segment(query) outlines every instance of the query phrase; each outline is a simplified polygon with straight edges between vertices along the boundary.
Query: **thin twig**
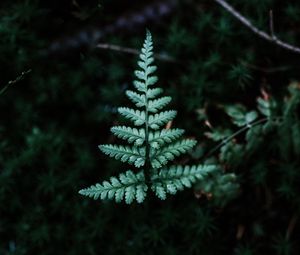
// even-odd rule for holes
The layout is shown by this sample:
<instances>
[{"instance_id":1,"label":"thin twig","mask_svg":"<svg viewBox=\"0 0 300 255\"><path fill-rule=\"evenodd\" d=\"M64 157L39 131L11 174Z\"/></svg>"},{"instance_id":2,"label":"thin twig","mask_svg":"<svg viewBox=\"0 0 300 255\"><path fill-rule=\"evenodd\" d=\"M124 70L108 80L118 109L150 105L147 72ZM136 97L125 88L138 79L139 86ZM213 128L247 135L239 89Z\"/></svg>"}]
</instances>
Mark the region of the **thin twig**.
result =
<instances>
[{"instance_id":1,"label":"thin twig","mask_svg":"<svg viewBox=\"0 0 300 255\"><path fill-rule=\"evenodd\" d=\"M124 47L116 45L110 44L103 44L101 43L96 45L96 48L104 49L108 49L110 50L122 52L135 55L139 55L140 53L140 51L136 49ZM155 58L163 61L171 62L175 62L177 61L173 58L167 55L158 54L154 54L154 56Z\"/></svg>"},{"instance_id":2,"label":"thin twig","mask_svg":"<svg viewBox=\"0 0 300 255\"><path fill-rule=\"evenodd\" d=\"M15 79L8 82L0 91L0 95L2 95L10 86L15 84L23 79L24 77L25 76L32 71L31 70L31 69L28 70L23 72Z\"/></svg>"},{"instance_id":3,"label":"thin twig","mask_svg":"<svg viewBox=\"0 0 300 255\"><path fill-rule=\"evenodd\" d=\"M207 153L205 154L203 158L208 158L221 148L221 147L229 142L240 134L251 128L255 126L263 123L268 121L270 119L266 117L265 117L252 122L248 124L241 128L231 135L227 137L221 142L214 147ZM282 119L282 117L280 116L278 117L274 117L273 121L277 121Z\"/></svg>"},{"instance_id":4,"label":"thin twig","mask_svg":"<svg viewBox=\"0 0 300 255\"><path fill-rule=\"evenodd\" d=\"M272 38L275 39L276 39L276 37L274 31L273 15L273 11L271 10L270 10L269 15L270 19L269 17L270 23L270 33Z\"/></svg>"},{"instance_id":5,"label":"thin twig","mask_svg":"<svg viewBox=\"0 0 300 255\"><path fill-rule=\"evenodd\" d=\"M269 119L267 118L264 118L260 119L251 123L250 123L238 130L234 133L226 138L221 142L218 144L207 153L204 157L204 158L208 158L209 157L213 154L220 148L224 145L226 144L234 138L245 131L257 125L267 121Z\"/></svg>"},{"instance_id":6,"label":"thin twig","mask_svg":"<svg viewBox=\"0 0 300 255\"><path fill-rule=\"evenodd\" d=\"M265 73L269 73L282 72L292 69L295 69L300 67L298 66L287 66L269 67L264 67L253 65L244 61L241 60L240 63L246 67L255 70L260 71Z\"/></svg>"},{"instance_id":7,"label":"thin twig","mask_svg":"<svg viewBox=\"0 0 300 255\"><path fill-rule=\"evenodd\" d=\"M283 41L279 39L274 35L274 31L271 31L271 35L261 30L256 27L246 18L225 1L223 0L214 0L230 13L237 19L247 27L262 38L279 46L286 49L296 53L300 54L300 48L292 45ZM273 24L273 16L270 12L271 17L272 15L272 21L271 19L270 24L272 23L272 30L274 29Z\"/></svg>"}]
</instances>

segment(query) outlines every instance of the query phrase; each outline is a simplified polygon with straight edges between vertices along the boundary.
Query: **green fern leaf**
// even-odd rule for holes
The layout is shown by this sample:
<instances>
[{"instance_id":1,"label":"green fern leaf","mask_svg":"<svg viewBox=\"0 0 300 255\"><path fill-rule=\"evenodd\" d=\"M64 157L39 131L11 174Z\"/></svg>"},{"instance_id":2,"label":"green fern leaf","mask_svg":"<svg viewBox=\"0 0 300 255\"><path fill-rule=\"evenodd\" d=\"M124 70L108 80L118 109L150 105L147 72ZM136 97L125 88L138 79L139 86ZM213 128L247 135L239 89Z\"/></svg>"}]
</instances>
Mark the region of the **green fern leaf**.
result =
<instances>
[{"instance_id":1,"label":"green fern leaf","mask_svg":"<svg viewBox=\"0 0 300 255\"><path fill-rule=\"evenodd\" d=\"M142 95L133 91L129 90L128 91L127 89L126 94L131 101L136 104L137 107L144 107L146 104L146 99L145 95Z\"/></svg>"},{"instance_id":2,"label":"green fern leaf","mask_svg":"<svg viewBox=\"0 0 300 255\"><path fill-rule=\"evenodd\" d=\"M162 169L158 172L152 176L152 184L151 188L156 195L162 200L166 199L166 194L168 193L173 195L182 190L186 187L190 188L192 184L198 180L201 180L211 173L219 170L215 165L194 165L192 166L172 166L168 169Z\"/></svg>"},{"instance_id":3,"label":"green fern leaf","mask_svg":"<svg viewBox=\"0 0 300 255\"><path fill-rule=\"evenodd\" d=\"M137 70L136 69L135 74L137 78L143 80L144 82L147 78L146 73L143 71Z\"/></svg>"},{"instance_id":4,"label":"green fern leaf","mask_svg":"<svg viewBox=\"0 0 300 255\"><path fill-rule=\"evenodd\" d=\"M177 156L178 156L183 153L185 153L189 150L193 148L197 142L194 140L186 139L169 145L156 152L151 158L151 164L153 168L159 168L168 163L168 161L172 160ZM154 151L156 150L151 150Z\"/></svg>"},{"instance_id":5,"label":"green fern leaf","mask_svg":"<svg viewBox=\"0 0 300 255\"><path fill-rule=\"evenodd\" d=\"M141 129L134 128L123 126L115 126L111 128L111 132L119 138L126 140L130 143L134 143L137 146L139 146L143 144L145 140L145 129L141 128Z\"/></svg>"},{"instance_id":6,"label":"green fern leaf","mask_svg":"<svg viewBox=\"0 0 300 255\"><path fill-rule=\"evenodd\" d=\"M149 135L149 142L151 146L152 147L157 149L164 145L166 143L170 143L176 140L183 135L184 131L183 129L163 129L160 131L150 132Z\"/></svg>"},{"instance_id":7,"label":"green fern leaf","mask_svg":"<svg viewBox=\"0 0 300 255\"><path fill-rule=\"evenodd\" d=\"M149 76L151 77L147 77L146 84L148 86L154 85L158 80L158 77L156 76Z\"/></svg>"},{"instance_id":8,"label":"green fern leaf","mask_svg":"<svg viewBox=\"0 0 300 255\"><path fill-rule=\"evenodd\" d=\"M110 181L103 181L102 184L97 183L88 188L80 190L79 194L90 197L96 199L100 198L102 200L110 199L109 200L115 199L116 202L121 202L125 197L125 202L128 204L132 203L135 199L139 203L143 202L147 194L148 187L145 183L144 175L142 171L136 174L129 170L124 174L120 174L119 178L113 177L110 178Z\"/></svg>"},{"instance_id":9,"label":"green fern leaf","mask_svg":"<svg viewBox=\"0 0 300 255\"><path fill-rule=\"evenodd\" d=\"M146 120L145 112L143 111L135 110L130 108L124 107L119 107L118 110L118 112L126 118L132 121L133 121L136 126L140 126L144 124Z\"/></svg>"},{"instance_id":10,"label":"green fern leaf","mask_svg":"<svg viewBox=\"0 0 300 255\"><path fill-rule=\"evenodd\" d=\"M171 97L165 96L167 97L162 97L158 99L152 100L151 99L148 103L148 111L155 113L159 110L166 106L166 105L170 103L171 99Z\"/></svg>"},{"instance_id":11,"label":"green fern leaf","mask_svg":"<svg viewBox=\"0 0 300 255\"><path fill-rule=\"evenodd\" d=\"M151 187L152 191L156 194L156 196L162 200L165 200L167 195L166 190L164 186L163 182L156 182L158 183L154 183Z\"/></svg>"},{"instance_id":12,"label":"green fern leaf","mask_svg":"<svg viewBox=\"0 0 300 255\"><path fill-rule=\"evenodd\" d=\"M147 98L152 99L156 97L163 92L163 89L159 88L155 88L151 89L148 89L146 92L146 94Z\"/></svg>"},{"instance_id":13,"label":"green fern leaf","mask_svg":"<svg viewBox=\"0 0 300 255\"><path fill-rule=\"evenodd\" d=\"M164 124L165 124L170 121L176 116L177 112L173 110L168 110L170 111L166 111L159 113L157 113L153 115L150 115L148 121L150 128L155 129L157 129Z\"/></svg>"},{"instance_id":14,"label":"green fern leaf","mask_svg":"<svg viewBox=\"0 0 300 255\"><path fill-rule=\"evenodd\" d=\"M108 144L110 145L100 145L99 148L102 152L109 156L122 161L123 162L127 162L134 165L139 168L140 167L144 165L145 161L145 152L144 148L140 148L135 146L132 147L119 145L112 145Z\"/></svg>"},{"instance_id":15,"label":"green fern leaf","mask_svg":"<svg viewBox=\"0 0 300 255\"><path fill-rule=\"evenodd\" d=\"M136 89L141 92L146 93L147 91L147 87L146 87L144 82L136 80L133 82L133 83Z\"/></svg>"}]
</instances>

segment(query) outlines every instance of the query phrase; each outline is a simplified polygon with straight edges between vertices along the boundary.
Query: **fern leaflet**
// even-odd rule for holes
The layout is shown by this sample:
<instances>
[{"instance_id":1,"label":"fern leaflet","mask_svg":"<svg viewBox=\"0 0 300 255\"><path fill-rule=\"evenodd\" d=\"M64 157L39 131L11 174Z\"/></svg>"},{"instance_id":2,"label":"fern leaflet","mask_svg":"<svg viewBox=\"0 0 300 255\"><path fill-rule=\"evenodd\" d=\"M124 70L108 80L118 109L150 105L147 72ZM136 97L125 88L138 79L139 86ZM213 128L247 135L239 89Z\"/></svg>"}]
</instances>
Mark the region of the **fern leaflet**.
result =
<instances>
[{"instance_id":1,"label":"fern leaflet","mask_svg":"<svg viewBox=\"0 0 300 255\"><path fill-rule=\"evenodd\" d=\"M197 141L193 140L186 139L169 145L167 147L163 147L162 149L155 153L154 151L154 155L151 158L151 163L153 168L159 168L168 163L168 161L172 160L177 156L181 154L186 152L194 147Z\"/></svg>"},{"instance_id":2,"label":"fern leaflet","mask_svg":"<svg viewBox=\"0 0 300 255\"><path fill-rule=\"evenodd\" d=\"M132 121L133 121L136 126L140 126L144 124L146 120L145 112L144 111L136 110L126 107L119 107L118 110L118 112L126 118Z\"/></svg>"},{"instance_id":3,"label":"fern leaflet","mask_svg":"<svg viewBox=\"0 0 300 255\"><path fill-rule=\"evenodd\" d=\"M142 148L137 147L133 146L133 147L118 145L100 145L99 148L102 152L111 157L113 157L122 161L123 162L127 162L134 165L139 168L140 167L144 165L145 161L144 149Z\"/></svg>"},{"instance_id":4,"label":"fern leaflet","mask_svg":"<svg viewBox=\"0 0 300 255\"><path fill-rule=\"evenodd\" d=\"M182 190L186 187L190 188L192 184L198 180L202 180L204 178L209 174L214 172L218 170L217 166L211 165L203 165L205 166L197 165L191 166L172 166L168 169L163 168L157 173L152 176L152 180L153 184L152 184L151 188L158 197L163 200L166 199L167 193L174 195L178 191Z\"/></svg>"},{"instance_id":5,"label":"fern leaflet","mask_svg":"<svg viewBox=\"0 0 300 255\"><path fill-rule=\"evenodd\" d=\"M149 142L151 146L152 147L157 149L166 144L166 143L170 143L175 140L176 140L183 135L184 131L183 129L162 129L162 130L149 133Z\"/></svg>"},{"instance_id":6,"label":"fern leaflet","mask_svg":"<svg viewBox=\"0 0 300 255\"><path fill-rule=\"evenodd\" d=\"M142 145L145 139L145 130L142 128L140 129L123 126L115 126L111 128L111 132L119 138L126 140L130 143L133 143L138 146Z\"/></svg>"},{"instance_id":7,"label":"fern leaflet","mask_svg":"<svg viewBox=\"0 0 300 255\"><path fill-rule=\"evenodd\" d=\"M141 172L134 174L132 171L128 170L125 174L121 173L118 178L114 177L110 177L110 181L103 181L102 184L97 183L88 188L80 190L79 193L86 196L96 199L100 198L102 200L108 199L110 200L115 199L116 202L120 202L124 199L127 204L132 203L135 199L139 203L143 202L147 194L148 187L145 183L144 174Z\"/></svg>"},{"instance_id":8,"label":"fern leaflet","mask_svg":"<svg viewBox=\"0 0 300 255\"><path fill-rule=\"evenodd\" d=\"M150 115L148 121L150 128L155 129L157 129L164 124L165 124L170 121L176 116L177 112L174 110L168 110L170 111L166 111L159 113L154 114L156 115Z\"/></svg>"},{"instance_id":9,"label":"fern leaflet","mask_svg":"<svg viewBox=\"0 0 300 255\"><path fill-rule=\"evenodd\" d=\"M169 97L165 96L167 97L162 97L154 100L150 100L148 103L149 111L155 113L159 110L166 106L171 101L171 97Z\"/></svg>"}]
</instances>

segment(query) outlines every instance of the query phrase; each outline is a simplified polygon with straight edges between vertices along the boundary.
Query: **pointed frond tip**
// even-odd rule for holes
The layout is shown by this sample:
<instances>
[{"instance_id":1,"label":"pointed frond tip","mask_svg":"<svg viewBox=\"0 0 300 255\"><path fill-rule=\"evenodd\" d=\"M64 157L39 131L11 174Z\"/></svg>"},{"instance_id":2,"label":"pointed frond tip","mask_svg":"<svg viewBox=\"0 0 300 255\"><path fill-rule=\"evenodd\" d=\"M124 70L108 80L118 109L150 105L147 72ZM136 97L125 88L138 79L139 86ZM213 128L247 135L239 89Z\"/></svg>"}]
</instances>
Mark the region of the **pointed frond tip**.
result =
<instances>
[{"instance_id":1,"label":"pointed frond tip","mask_svg":"<svg viewBox=\"0 0 300 255\"><path fill-rule=\"evenodd\" d=\"M129 170L125 174L121 173L118 178L112 176L109 181L103 181L101 185L98 183L87 188L79 191L79 194L90 197L95 199L108 200L113 200L113 198L116 202L120 202L124 199L127 204L131 204L135 199L138 203L142 203L144 201L147 194L148 187L145 183L145 180L143 172L140 172L136 174Z\"/></svg>"},{"instance_id":2,"label":"pointed frond tip","mask_svg":"<svg viewBox=\"0 0 300 255\"><path fill-rule=\"evenodd\" d=\"M153 175L151 180L152 184L151 189L160 199L165 200L168 193L173 195L182 190L186 187L189 188L198 180L202 180L204 178L208 175L214 172L219 171L218 167L214 165L194 165L192 166L172 166L168 168L164 168L160 170L154 175Z\"/></svg>"},{"instance_id":3,"label":"pointed frond tip","mask_svg":"<svg viewBox=\"0 0 300 255\"><path fill-rule=\"evenodd\" d=\"M138 61L138 65L140 68L140 70L135 70L135 72L134 73L138 80L134 81L134 84L137 89L142 92L147 92L148 88L148 86L154 85L157 81L158 80L157 76L153 75L153 73L157 70L156 66L151 64L154 62L153 51L153 45L152 38L151 34L147 32L145 40L142 47L140 55L139 54L140 60Z\"/></svg>"}]
</instances>

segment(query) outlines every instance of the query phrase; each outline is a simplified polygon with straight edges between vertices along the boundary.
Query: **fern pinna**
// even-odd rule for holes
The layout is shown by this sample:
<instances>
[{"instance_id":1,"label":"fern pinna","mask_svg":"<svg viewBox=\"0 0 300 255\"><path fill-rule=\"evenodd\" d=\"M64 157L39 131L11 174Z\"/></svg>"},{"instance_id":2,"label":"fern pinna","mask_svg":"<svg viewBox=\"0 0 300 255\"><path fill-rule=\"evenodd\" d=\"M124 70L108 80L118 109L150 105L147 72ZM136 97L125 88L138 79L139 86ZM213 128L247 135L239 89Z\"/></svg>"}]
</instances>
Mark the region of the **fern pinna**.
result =
<instances>
[{"instance_id":1,"label":"fern pinna","mask_svg":"<svg viewBox=\"0 0 300 255\"><path fill-rule=\"evenodd\" d=\"M127 141L131 146L115 145L100 145L99 147L102 152L111 157L133 165L140 169L137 173L130 170L120 174L118 177L111 177L109 181L104 181L101 183L79 191L80 194L91 197L95 199L113 199L117 202L124 200L128 204L132 203L135 199L139 204L144 201L150 188L160 199L166 199L167 193L174 194L185 187L190 187L196 180L200 180L209 173L214 171L218 168L212 165L174 166L166 167L165 165L179 155L185 153L195 145L197 141L190 139L179 139L185 131L181 129L167 129L162 127L176 116L176 111L172 110L160 111L171 101L171 97L166 96L158 97L163 90L154 86L158 79L153 73L158 69L152 64L154 60L153 55L153 48L152 37L149 31L147 31L146 38L142 47L138 64L141 69L134 72L137 78L134 82L135 91L127 90L126 94L131 101L135 104L138 109L123 107L118 108L118 112L123 116L133 122L136 127L118 126L111 127L111 132L119 138Z\"/></svg>"}]
</instances>

